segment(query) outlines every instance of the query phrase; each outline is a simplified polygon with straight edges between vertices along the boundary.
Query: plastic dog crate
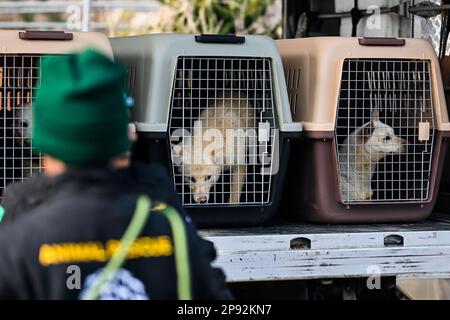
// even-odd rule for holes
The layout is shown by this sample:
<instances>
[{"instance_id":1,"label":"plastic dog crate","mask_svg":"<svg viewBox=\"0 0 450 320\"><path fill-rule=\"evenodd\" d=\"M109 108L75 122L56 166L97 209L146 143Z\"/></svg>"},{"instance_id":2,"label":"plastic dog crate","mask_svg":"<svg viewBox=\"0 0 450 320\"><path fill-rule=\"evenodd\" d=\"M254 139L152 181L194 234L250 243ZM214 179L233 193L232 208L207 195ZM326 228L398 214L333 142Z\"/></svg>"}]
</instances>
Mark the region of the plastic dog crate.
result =
<instances>
[{"instance_id":1,"label":"plastic dog crate","mask_svg":"<svg viewBox=\"0 0 450 320\"><path fill-rule=\"evenodd\" d=\"M450 213L450 154L448 151L444 164L443 172L441 178L439 193L435 207L435 211L441 213ZM445 93L445 97L447 106L447 110L449 113L450 105L450 56L445 56L440 62L442 77L443 85Z\"/></svg>"},{"instance_id":2,"label":"plastic dog crate","mask_svg":"<svg viewBox=\"0 0 450 320\"><path fill-rule=\"evenodd\" d=\"M200 226L222 226L259 224L268 220L275 212L278 205L288 157L290 138L299 134L302 125L292 122L281 60L273 40L264 36L235 36L158 34L144 36L111 38L115 58L128 68L127 86L135 101L133 115L139 137L134 154L137 159L161 163L171 175L174 185L186 210Z\"/></svg>"},{"instance_id":3,"label":"plastic dog crate","mask_svg":"<svg viewBox=\"0 0 450 320\"><path fill-rule=\"evenodd\" d=\"M40 65L42 57L48 55L59 55L89 47L95 48L112 57L112 51L107 38L103 35L98 33L68 33L56 31L21 31L1 30L0 35L0 45L2 49L0 56L0 144L4 148L0 155L1 175L0 195L7 184L23 180L42 169L41 155L33 153L31 137L31 112L33 99L40 77Z\"/></svg>"},{"instance_id":4,"label":"plastic dog crate","mask_svg":"<svg viewBox=\"0 0 450 320\"><path fill-rule=\"evenodd\" d=\"M328 38L281 40L277 42L286 72L295 75L293 80L288 78L288 93L295 102L291 106L294 120L302 122L304 130L303 139L293 156L288 190L289 212L299 217L319 222L344 223L411 221L424 219L431 213L436 200L450 128L439 66L434 50L427 41L416 39L375 38Z\"/></svg>"}]
</instances>

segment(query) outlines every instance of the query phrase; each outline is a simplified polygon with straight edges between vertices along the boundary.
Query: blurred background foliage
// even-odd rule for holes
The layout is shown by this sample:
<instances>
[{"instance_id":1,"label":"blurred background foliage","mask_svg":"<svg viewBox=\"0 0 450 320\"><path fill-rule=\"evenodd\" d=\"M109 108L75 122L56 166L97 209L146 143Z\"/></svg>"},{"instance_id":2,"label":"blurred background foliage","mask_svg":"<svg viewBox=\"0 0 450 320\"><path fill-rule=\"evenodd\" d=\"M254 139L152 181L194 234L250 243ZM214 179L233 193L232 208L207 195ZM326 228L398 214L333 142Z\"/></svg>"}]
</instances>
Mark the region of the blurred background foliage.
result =
<instances>
[{"instance_id":1,"label":"blurred background foliage","mask_svg":"<svg viewBox=\"0 0 450 320\"><path fill-rule=\"evenodd\" d=\"M258 34L266 34L275 37L279 37L281 33L281 1L277 0L167 0L159 0L164 6L163 12L158 23L152 29L156 31L167 32L192 33L205 33L226 34L235 33Z\"/></svg>"},{"instance_id":2,"label":"blurred background foliage","mask_svg":"<svg viewBox=\"0 0 450 320\"><path fill-rule=\"evenodd\" d=\"M133 10L125 8L120 9L92 8L90 18L92 30L105 32L108 36L120 36L164 32L171 32L196 34L203 33L228 34L232 33L247 34L265 34L277 38L281 36L281 25L282 7L281 0L146 0L145 3L155 3L157 8L153 10ZM33 26L42 24L42 29L60 28L66 26L65 22L71 19L69 11L42 13L44 12L14 14L2 12L0 8L0 22L10 21L28 23L34 23ZM62 1L43 0L25 1L26 2L47 2L49 6ZM127 0L119 1L114 1L126 4ZM21 1L15 1L20 8Z\"/></svg>"}]
</instances>

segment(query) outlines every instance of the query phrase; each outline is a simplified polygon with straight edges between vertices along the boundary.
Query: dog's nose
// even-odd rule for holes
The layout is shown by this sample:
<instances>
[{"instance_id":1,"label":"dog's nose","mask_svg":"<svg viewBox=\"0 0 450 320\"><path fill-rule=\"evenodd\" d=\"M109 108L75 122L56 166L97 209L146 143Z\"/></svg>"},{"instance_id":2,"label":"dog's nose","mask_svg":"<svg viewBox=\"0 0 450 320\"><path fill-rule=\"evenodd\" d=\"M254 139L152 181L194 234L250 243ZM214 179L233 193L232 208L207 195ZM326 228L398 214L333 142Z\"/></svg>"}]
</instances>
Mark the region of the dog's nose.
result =
<instances>
[{"instance_id":1,"label":"dog's nose","mask_svg":"<svg viewBox=\"0 0 450 320\"><path fill-rule=\"evenodd\" d=\"M198 196L198 202L202 204L206 203L207 201L208 200L206 195L204 194L202 194Z\"/></svg>"}]
</instances>

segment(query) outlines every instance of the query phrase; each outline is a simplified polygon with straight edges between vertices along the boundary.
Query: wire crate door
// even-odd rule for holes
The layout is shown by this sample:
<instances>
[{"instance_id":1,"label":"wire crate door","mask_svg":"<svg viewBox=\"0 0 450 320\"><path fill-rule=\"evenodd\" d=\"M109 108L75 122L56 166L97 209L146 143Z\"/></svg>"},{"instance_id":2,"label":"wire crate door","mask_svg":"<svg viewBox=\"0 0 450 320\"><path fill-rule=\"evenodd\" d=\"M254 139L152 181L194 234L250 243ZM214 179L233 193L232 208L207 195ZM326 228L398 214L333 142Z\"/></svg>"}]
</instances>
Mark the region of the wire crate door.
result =
<instances>
[{"instance_id":1,"label":"wire crate door","mask_svg":"<svg viewBox=\"0 0 450 320\"><path fill-rule=\"evenodd\" d=\"M339 183L341 200L344 204L376 202L391 203L406 202L424 202L430 198L430 181L434 139L434 121L430 67L429 60L401 60L345 59L343 66L335 130L338 159Z\"/></svg>"},{"instance_id":2,"label":"wire crate door","mask_svg":"<svg viewBox=\"0 0 450 320\"><path fill-rule=\"evenodd\" d=\"M1 119L0 132L0 140L3 150L0 154L1 172L2 183L0 187L2 193L7 184L13 182L22 181L28 177L42 170L42 164L40 155L33 152L33 148L31 138L32 103L40 76L40 70L41 56L35 55L0 55L0 115Z\"/></svg>"},{"instance_id":3,"label":"wire crate door","mask_svg":"<svg viewBox=\"0 0 450 320\"><path fill-rule=\"evenodd\" d=\"M169 132L172 143L172 170L175 186L185 206L266 204L270 202L275 129L271 58L225 57L185 57L178 58L173 84Z\"/></svg>"}]
</instances>

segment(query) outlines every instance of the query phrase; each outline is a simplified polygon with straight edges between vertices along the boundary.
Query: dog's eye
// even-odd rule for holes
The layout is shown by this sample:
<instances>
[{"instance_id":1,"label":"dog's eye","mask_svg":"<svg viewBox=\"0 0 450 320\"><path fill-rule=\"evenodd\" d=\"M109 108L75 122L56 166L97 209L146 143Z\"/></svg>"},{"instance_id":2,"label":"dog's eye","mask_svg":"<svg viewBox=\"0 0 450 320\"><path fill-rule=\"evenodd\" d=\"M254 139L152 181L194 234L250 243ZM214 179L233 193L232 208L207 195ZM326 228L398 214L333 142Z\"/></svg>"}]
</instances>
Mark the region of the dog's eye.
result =
<instances>
[{"instance_id":1,"label":"dog's eye","mask_svg":"<svg viewBox=\"0 0 450 320\"><path fill-rule=\"evenodd\" d=\"M391 137L390 136L386 136L384 139L385 142L387 142L391 140Z\"/></svg>"}]
</instances>

